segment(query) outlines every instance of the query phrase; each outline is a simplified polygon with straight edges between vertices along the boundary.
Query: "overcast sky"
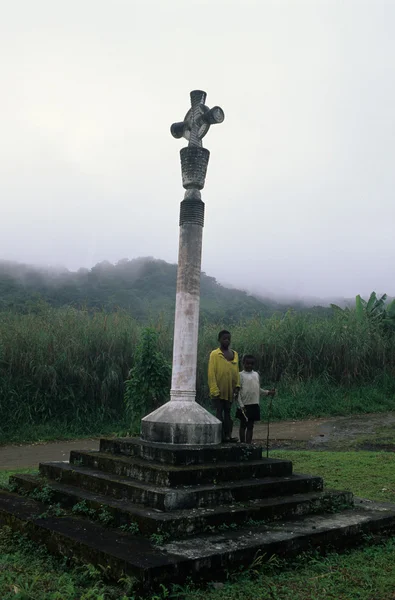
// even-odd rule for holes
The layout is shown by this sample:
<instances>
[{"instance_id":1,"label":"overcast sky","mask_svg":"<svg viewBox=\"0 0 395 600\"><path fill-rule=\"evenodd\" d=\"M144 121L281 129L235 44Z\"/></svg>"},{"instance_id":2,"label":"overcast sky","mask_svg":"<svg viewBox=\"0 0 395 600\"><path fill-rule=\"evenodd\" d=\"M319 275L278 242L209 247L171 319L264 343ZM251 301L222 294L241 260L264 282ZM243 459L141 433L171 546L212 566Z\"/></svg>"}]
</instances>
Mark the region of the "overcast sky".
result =
<instances>
[{"instance_id":1,"label":"overcast sky","mask_svg":"<svg viewBox=\"0 0 395 600\"><path fill-rule=\"evenodd\" d=\"M151 256L177 262L179 204L183 196L178 152L186 141L173 139L168 129L173 121L182 120L189 107L189 93L193 88L206 90L208 106L220 105L225 112L225 122L212 128L202 143L212 152L203 197L207 207L203 247L203 270L223 282L280 295L350 296L375 290L395 295L395 0L207 0L3 0L0 25L0 195L1 199L0 258L44 265L63 265L74 270L106 259L113 262L125 257Z\"/></svg>"}]
</instances>

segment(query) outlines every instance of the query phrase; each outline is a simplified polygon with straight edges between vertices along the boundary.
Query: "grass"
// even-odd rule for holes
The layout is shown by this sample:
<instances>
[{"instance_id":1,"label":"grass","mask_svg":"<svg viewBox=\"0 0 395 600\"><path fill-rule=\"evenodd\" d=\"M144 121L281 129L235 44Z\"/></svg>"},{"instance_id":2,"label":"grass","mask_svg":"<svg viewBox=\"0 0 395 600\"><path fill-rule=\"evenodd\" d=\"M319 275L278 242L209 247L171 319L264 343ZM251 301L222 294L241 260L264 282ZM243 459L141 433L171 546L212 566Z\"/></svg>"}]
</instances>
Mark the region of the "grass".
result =
<instances>
[{"instance_id":1,"label":"grass","mask_svg":"<svg viewBox=\"0 0 395 600\"><path fill-rule=\"evenodd\" d=\"M227 580L214 588L212 584L200 589L193 586L176 587L172 590L160 589L156 595L147 596L145 600L160 600L168 598L183 600L267 600L319 600L323 598L331 600L389 600L395 597L395 538L391 538L380 544L361 547L341 555L333 553L323 557L314 554L304 555L291 562L278 561L275 556L265 565L259 557L249 568L238 574L227 573ZM131 579L112 585L105 581L104 574L90 566L67 565L61 559L52 557L19 535L12 534L6 527L0 533L0 598L6 600L137 600L138 596L133 594ZM374 500L395 502L395 454L378 452L273 451L270 456L292 459L295 471L322 475L329 488L350 489L357 495ZM6 484L10 473L3 471L0 475L0 486Z\"/></svg>"},{"instance_id":2,"label":"grass","mask_svg":"<svg viewBox=\"0 0 395 600\"><path fill-rule=\"evenodd\" d=\"M87 437L116 436L125 435L129 435L127 419L118 420L114 420L107 422L101 420L81 423L50 422L39 424L29 424L25 426L21 426L13 430L9 430L5 432L0 432L0 445L16 443L27 443L77 439Z\"/></svg>"},{"instance_id":3,"label":"grass","mask_svg":"<svg viewBox=\"0 0 395 600\"><path fill-rule=\"evenodd\" d=\"M350 449L355 448L363 450L374 450L378 451L382 449L385 450L388 446L391 450L395 449L395 429L393 424L389 426L377 426L374 431L374 435L370 434L363 434L357 437L349 443Z\"/></svg>"},{"instance_id":4,"label":"grass","mask_svg":"<svg viewBox=\"0 0 395 600\"><path fill-rule=\"evenodd\" d=\"M331 554L326 557L310 556L303 557L292 563L285 564L280 562L264 567L256 572L253 567L249 577L243 576L236 580L226 583L223 588L210 592L200 590L188 594L188 600L238 600L242 598L246 600L327 600L389 600L394 597L395 583L395 540L392 539L380 546L367 547L352 551L344 555Z\"/></svg>"},{"instance_id":5,"label":"grass","mask_svg":"<svg viewBox=\"0 0 395 600\"><path fill-rule=\"evenodd\" d=\"M124 385L136 360L136 349L142 333L142 325L126 312L107 313L99 311L92 313L71 308L55 309L44 307L39 312L23 314L0 310L0 443L49 439L49 433L40 433L40 427L56 431L56 438L98 434L107 423L113 428L116 422L125 418ZM276 315L268 319L258 317L232 327L232 341L240 356L246 352L255 354L263 385L278 388L273 419L294 419L392 410L395 393L395 332L385 329L382 323L366 318L361 319L353 312L320 319L291 311L285 315ZM208 403L207 366L209 352L217 346L217 332L228 325L225 317L222 323L202 323L199 334L197 381L197 400L203 404ZM171 363L172 349L172 331L169 319L159 318L150 325L158 332L157 350Z\"/></svg>"},{"instance_id":6,"label":"grass","mask_svg":"<svg viewBox=\"0 0 395 600\"><path fill-rule=\"evenodd\" d=\"M209 584L206 588L198 589L193 586L176 586L171 591L163 587L154 595L146 596L144 600L161 600L167 598L183 600L273 600L387 600L394 598L395 582L395 539L390 539L381 545L367 546L342 555L330 554L325 557L314 555L305 555L290 563L274 560L267 565L259 565L259 559L247 572L237 576L230 576L229 580L215 588ZM70 568L62 561L49 556L44 549L40 549L22 537L13 535L6 528L0 532L0 592L2 600L134 600L141 598L132 592L133 580L124 581L115 586L106 583L101 573L91 566L75 566Z\"/></svg>"},{"instance_id":7,"label":"grass","mask_svg":"<svg viewBox=\"0 0 395 600\"><path fill-rule=\"evenodd\" d=\"M37 473L37 469L29 469L23 468L25 469L15 469L11 471L7 470L4 470L0 471L0 489L7 489L8 485L9 477L14 474L19 473Z\"/></svg>"},{"instance_id":8,"label":"grass","mask_svg":"<svg viewBox=\"0 0 395 600\"><path fill-rule=\"evenodd\" d=\"M357 496L379 501L395 503L395 453L359 451L361 452L354 452L303 451L272 451L269 456L279 458L293 460L294 472L319 475L323 477L327 488L343 490L350 490Z\"/></svg>"},{"instance_id":9,"label":"grass","mask_svg":"<svg viewBox=\"0 0 395 600\"><path fill-rule=\"evenodd\" d=\"M386 376L381 381L357 387L344 387L325 384L322 380L301 381L288 384L280 383L277 387L277 394L273 404L272 420L300 420L313 417L342 416L357 414L386 412L394 409L394 395L387 385ZM91 419L60 420L54 419L39 423L29 422L25 424L21 422L15 424L13 428L0 429L0 445L12 443L26 443L44 441L72 439L86 437L99 437L103 435L109 435L126 436L137 431L132 432L126 416L122 411L120 415L106 417L102 415L92 415ZM262 420L266 420L268 403L266 399L262 399L261 405L262 413ZM383 432L382 436L383 442L386 436L390 444L392 438L389 430L387 437ZM211 403L207 402L206 407L212 412ZM263 381L263 385L270 387L272 383ZM369 441L361 438L361 443Z\"/></svg>"},{"instance_id":10,"label":"grass","mask_svg":"<svg viewBox=\"0 0 395 600\"><path fill-rule=\"evenodd\" d=\"M321 379L315 379L307 381L281 382L277 385L263 380L264 387L277 387L277 394L273 403L272 418L278 420L299 420L303 419L336 416L345 416L358 414L386 412L394 410L394 394L387 378L383 376L372 383L344 387L326 383ZM261 401L263 420L266 416L268 403L266 398Z\"/></svg>"}]
</instances>

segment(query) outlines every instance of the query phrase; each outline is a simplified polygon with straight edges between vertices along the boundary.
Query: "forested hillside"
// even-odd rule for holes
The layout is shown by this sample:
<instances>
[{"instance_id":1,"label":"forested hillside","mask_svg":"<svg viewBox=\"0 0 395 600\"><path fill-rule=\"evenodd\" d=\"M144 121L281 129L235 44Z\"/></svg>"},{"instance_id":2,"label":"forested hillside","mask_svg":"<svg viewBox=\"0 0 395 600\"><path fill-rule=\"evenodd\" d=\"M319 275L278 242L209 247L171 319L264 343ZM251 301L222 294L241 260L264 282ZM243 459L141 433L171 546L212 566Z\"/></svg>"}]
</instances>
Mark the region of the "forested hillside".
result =
<instances>
[{"instance_id":1,"label":"forested hillside","mask_svg":"<svg viewBox=\"0 0 395 600\"><path fill-rule=\"evenodd\" d=\"M0 261L0 310L13 310L24 313L34 311L36 306L44 302L54 308L69 306L91 310L104 310L108 312L119 309L125 310L138 320L143 321L163 313L173 316L174 310L177 269L177 265L151 258L138 258L133 260L123 259L114 265L106 261L97 264L91 269L81 269L76 272L45 269L11 262ZM201 320L222 320L228 323L257 315L270 316L276 312L285 312L288 307L280 305L271 300L265 301L252 296L241 290L224 288L214 278L202 273L201 282Z\"/></svg>"}]
</instances>

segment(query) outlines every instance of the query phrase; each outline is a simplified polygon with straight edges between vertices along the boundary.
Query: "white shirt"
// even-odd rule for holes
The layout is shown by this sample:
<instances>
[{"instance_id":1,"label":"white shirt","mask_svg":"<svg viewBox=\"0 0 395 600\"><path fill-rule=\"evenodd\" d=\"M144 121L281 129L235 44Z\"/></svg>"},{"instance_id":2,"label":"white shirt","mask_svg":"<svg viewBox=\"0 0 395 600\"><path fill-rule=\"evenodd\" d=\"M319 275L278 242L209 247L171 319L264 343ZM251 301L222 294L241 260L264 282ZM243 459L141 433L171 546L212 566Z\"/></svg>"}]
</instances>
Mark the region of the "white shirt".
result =
<instances>
[{"instance_id":1,"label":"white shirt","mask_svg":"<svg viewBox=\"0 0 395 600\"><path fill-rule=\"evenodd\" d=\"M238 403L240 407L253 404L259 404L260 394L268 395L268 390L264 390L260 388L260 381L258 372L254 371L247 372L243 370L240 374L240 389L238 397Z\"/></svg>"}]
</instances>

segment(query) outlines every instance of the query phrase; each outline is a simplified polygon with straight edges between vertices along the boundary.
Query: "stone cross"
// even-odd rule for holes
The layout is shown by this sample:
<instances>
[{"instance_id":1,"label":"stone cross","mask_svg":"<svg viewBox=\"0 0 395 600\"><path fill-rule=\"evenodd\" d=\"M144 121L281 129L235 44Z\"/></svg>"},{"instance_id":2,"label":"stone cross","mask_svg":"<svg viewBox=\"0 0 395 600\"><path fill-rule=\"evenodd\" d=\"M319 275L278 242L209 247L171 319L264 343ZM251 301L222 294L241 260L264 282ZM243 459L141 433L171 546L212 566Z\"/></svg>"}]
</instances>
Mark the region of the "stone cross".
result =
<instances>
[{"instance_id":1,"label":"stone cross","mask_svg":"<svg viewBox=\"0 0 395 600\"><path fill-rule=\"evenodd\" d=\"M171 132L174 137L188 139L189 145L180 150L183 186L186 191L180 206L180 228L173 352L172 377L170 396L170 401L142 419L141 436L143 440L156 443L197 445L212 445L221 443L221 422L195 401L200 290L202 239L204 220L204 206L200 191L204 186L210 152L202 146L202 139L207 133L212 124L221 123L224 119L224 114L221 108L217 107L210 109L205 105L206 93L199 90L191 92L191 107L182 122L174 123L171 127Z\"/></svg>"},{"instance_id":2,"label":"stone cross","mask_svg":"<svg viewBox=\"0 0 395 600\"><path fill-rule=\"evenodd\" d=\"M205 105L206 93L200 90L191 91L191 107L185 116L184 121L175 123L171 127L171 132L174 138L179 138L183 137L189 141L189 146L193 146L202 147L202 139L207 133L211 125L224 122L224 112L220 107L216 106L210 109Z\"/></svg>"}]
</instances>

